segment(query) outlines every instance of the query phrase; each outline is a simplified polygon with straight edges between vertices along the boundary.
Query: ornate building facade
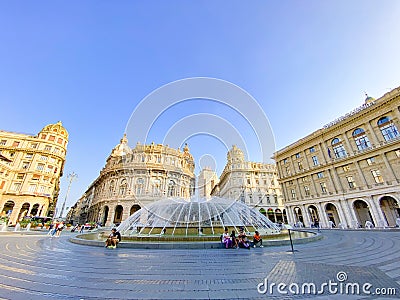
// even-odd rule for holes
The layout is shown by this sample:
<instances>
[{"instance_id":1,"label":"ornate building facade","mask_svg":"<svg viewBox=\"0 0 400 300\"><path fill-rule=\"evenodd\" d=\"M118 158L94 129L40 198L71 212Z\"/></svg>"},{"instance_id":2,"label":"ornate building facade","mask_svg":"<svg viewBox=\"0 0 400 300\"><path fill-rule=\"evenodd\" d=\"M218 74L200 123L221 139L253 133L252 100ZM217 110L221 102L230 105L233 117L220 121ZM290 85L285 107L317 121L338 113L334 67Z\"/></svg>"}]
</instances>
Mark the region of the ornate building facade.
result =
<instances>
[{"instance_id":1,"label":"ornate building facade","mask_svg":"<svg viewBox=\"0 0 400 300\"><path fill-rule=\"evenodd\" d=\"M263 214L267 216L271 221L284 223L287 221L286 216L286 212L283 205L281 190L279 186L276 166L273 164L246 161L243 152L238 147L234 146L227 152L227 162L223 171L219 179L219 183L215 185L211 193L213 195L237 200L259 210Z\"/></svg>"},{"instance_id":2,"label":"ornate building facade","mask_svg":"<svg viewBox=\"0 0 400 300\"><path fill-rule=\"evenodd\" d=\"M302 222L306 226L310 226L316 219L323 227L339 226L343 228L356 228L370 224L380 227L396 225L396 221L400 216L400 136L399 132L400 124L400 88L396 88L376 100L370 97L366 99L364 105L341 117L309 135L278 151L273 155L276 161L281 185L290 223Z\"/></svg>"},{"instance_id":3,"label":"ornate building facade","mask_svg":"<svg viewBox=\"0 0 400 300\"><path fill-rule=\"evenodd\" d=\"M45 126L36 136L4 131L0 131L0 211L2 217L9 216L9 223L14 224L25 216L53 216L58 198L60 178L63 172L68 142L68 132L59 121L58 123Z\"/></svg>"},{"instance_id":4,"label":"ornate building facade","mask_svg":"<svg viewBox=\"0 0 400 300\"><path fill-rule=\"evenodd\" d=\"M164 197L175 197L190 198L194 193L195 186L194 163L193 156L189 153L189 149L186 144L183 151L159 144L142 145L138 143L135 148L130 148L125 134L119 143L112 151L98 177L90 186L78 202L74 211L70 216L73 220L96 222L107 226L120 223L143 206Z\"/></svg>"},{"instance_id":5,"label":"ornate building facade","mask_svg":"<svg viewBox=\"0 0 400 300\"><path fill-rule=\"evenodd\" d=\"M201 198L208 198L211 196L211 192L214 186L217 185L219 180L216 172L209 167L206 167L201 170L199 175L197 179L197 183L196 190Z\"/></svg>"}]
</instances>

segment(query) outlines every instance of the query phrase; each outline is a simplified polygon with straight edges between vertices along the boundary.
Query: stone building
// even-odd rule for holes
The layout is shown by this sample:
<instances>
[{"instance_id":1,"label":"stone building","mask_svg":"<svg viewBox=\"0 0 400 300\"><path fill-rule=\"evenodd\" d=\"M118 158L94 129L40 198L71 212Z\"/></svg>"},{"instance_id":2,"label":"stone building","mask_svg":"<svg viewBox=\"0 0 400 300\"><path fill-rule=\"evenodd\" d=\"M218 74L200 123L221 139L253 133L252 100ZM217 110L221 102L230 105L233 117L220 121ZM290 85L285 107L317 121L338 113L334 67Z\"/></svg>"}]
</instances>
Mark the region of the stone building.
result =
<instances>
[{"instance_id":1,"label":"stone building","mask_svg":"<svg viewBox=\"0 0 400 300\"><path fill-rule=\"evenodd\" d=\"M286 212L283 205L281 190L279 186L276 168L274 164L246 161L244 154L237 146L233 146L227 153L227 162L223 171L219 179L219 183L215 185L211 193L213 195L237 200L259 210L263 214L267 216L272 222L286 222Z\"/></svg>"},{"instance_id":2,"label":"stone building","mask_svg":"<svg viewBox=\"0 0 400 300\"><path fill-rule=\"evenodd\" d=\"M400 88L396 88L376 100L368 96L362 106L350 112L309 135L278 151L273 155L276 161L281 185L290 223L302 222L306 226L310 226L316 219L323 227L339 226L343 228L365 226L367 221L379 227L394 226L399 215L400 187L400 136L399 132L400 124Z\"/></svg>"},{"instance_id":3,"label":"stone building","mask_svg":"<svg viewBox=\"0 0 400 300\"><path fill-rule=\"evenodd\" d=\"M182 151L159 144L142 145L138 142L135 148L130 148L125 134L119 143L112 151L99 175L89 187L80 200L77 208L71 218L77 219L79 214L81 222L86 216L86 221L99 223L103 225L119 224L143 206L164 197L176 197L189 198L194 194L195 182L194 169L195 165L187 144Z\"/></svg>"},{"instance_id":4,"label":"stone building","mask_svg":"<svg viewBox=\"0 0 400 300\"><path fill-rule=\"evenodd\" d=\"M47 125L36 136L24 134L4 131L0 131L0 211L2 217L9 216L9 223L14 224L25 216L53 216L58 197L59 191L60 178L63 172L68 141L68 131L59 123Z\"/></svg>"},{"instance_id":5,"label":"stone building","mask_svg":"<svg viewBox=\"0 0 400 300\"><path fill-rule=\"evenodd\" d=\"M214 171L209 167L204 167L200 172L200 173L197 178L197 184L196 189L198 193L201 198L208 198L211 196L211 192L213 188L218 182L218 177L216 172Z\"/></svg>"}]
</instances>

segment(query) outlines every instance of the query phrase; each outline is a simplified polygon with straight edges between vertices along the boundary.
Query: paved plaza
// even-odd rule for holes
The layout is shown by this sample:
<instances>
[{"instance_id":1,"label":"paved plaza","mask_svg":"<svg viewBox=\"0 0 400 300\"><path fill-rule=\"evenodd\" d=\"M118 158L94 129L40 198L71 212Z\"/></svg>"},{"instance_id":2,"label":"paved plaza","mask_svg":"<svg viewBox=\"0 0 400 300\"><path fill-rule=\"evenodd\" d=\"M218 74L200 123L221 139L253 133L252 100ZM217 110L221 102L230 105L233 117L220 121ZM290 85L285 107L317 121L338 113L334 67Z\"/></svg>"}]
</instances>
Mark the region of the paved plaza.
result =
<instances>
[{"instance_id":1,"label":"paved plaza","mask_svg":"<svg viewBox=\"0 0 400 300\"><path fill-rule=\"evenodd\" d=\"M400 231L352 231L332 230L323 232L324 238L319 241L294 246L297 252L291 254L289 246L269 247L248 250L242 249L155 250L122 248L110 249L73 244L68 240L74 234L66 232L59 238L50 238L41 232L20 233L8 232L0 233L0 299L191 299L389 299L400 298ZM371 294L350 295L344 290L340 292L340 283L357 283L360 287L366 284L372 285L368 290ZM324 293L319 295L307 293L296 295L288 290L289 284L295 292L295 284L301 288L307 286L303 283L313 283L317 288L324 287ZM396 295L379 296L375 294L377 288L385 288L378 291L388 291L390 287L396 289ZM338 289L337 293L329 293L327 286L322 284L336 282ZM286 289L281 289L285 294L277 291L278 284L287 284ZM272 296L269 292L272 284Z\"/></svg>"}]
</instances>

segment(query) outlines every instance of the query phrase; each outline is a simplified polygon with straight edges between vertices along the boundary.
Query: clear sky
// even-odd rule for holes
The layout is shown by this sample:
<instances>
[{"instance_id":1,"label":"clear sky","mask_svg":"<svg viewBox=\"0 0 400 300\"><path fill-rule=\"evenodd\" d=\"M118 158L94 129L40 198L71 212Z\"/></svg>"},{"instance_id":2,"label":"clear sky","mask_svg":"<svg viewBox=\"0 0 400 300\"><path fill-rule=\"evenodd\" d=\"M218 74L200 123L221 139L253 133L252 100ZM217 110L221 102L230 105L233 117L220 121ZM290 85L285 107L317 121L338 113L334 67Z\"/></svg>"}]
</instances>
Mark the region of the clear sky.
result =
<instances>
[{"instance_id":1,"label":"clear sky","mask_svg":"<svg viewBox=\"0 0 400 300\"><path fill-rule=\"evenodd\" d=\"M364 91L376 98L400 85L400 1L303 1L206 1L0 1L0 95L1 107L0 130L37 134L45 125L62 120L70 135L64 175L74 171L80 178L72 185L67 207L75 202L98 175L112 149L119 141L135 108L146 96L161 86L177 80L192 77L207 77L218 78L233 83L253 96L269 120L275 139L276 150L282 148L362 104L365 98ZM246 123L229 110L207 100L197 99L162 112L150 134L156 143L163 143L170 127L178 128L185 116L204 113L225 120L242 135L251 149L251 134L247 134ZM201 157L213 157L218 173L222 170L231 140L224 137L225 128L216 126L217 136L197 135L199 128L193 129L192 136L185 136L179 143L187 142L198 166ZM64 200L67 187L67 176L61 179L60 206ZM258 161L263 159L256 154L247 159ZM137 141L129 140L133 147Z\"/></svg>"}]
</instances>

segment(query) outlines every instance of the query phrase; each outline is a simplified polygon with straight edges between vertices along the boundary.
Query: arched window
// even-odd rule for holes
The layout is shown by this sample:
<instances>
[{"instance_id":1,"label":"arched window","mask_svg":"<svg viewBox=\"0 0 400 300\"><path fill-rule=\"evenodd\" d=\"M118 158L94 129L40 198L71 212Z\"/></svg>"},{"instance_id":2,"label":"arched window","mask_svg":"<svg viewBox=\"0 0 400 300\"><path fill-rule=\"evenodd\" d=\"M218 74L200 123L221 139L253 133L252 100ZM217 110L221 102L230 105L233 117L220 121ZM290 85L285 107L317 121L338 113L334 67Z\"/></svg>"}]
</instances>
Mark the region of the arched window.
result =
<instances>
[{"instance_id":1,"label":"arched window","mask_svg":"<svg viewBox=\"0 0 400 300\"><path fill-rule=\"evenodd\" d=\"M115 190L115 183L113 179L110 183L109 192L110 190L110 195L113 195Z\"/></svg>"},{"instance_id":2,"label":"arched window","mask_svg":"<svg viewBox=\"0 0 400 300\"><path fill-rule=\"evenodd\" d=\"M337 158L346 157L347 155L346 151L343 145L342 144L341 140L338 138L334 138L331 143L335 154L336 159Z\"/></svg>"},{"instance_id":3,"label":"arched window","mask_svg":"<svg viewBox=\"0 0 400 300\"><path fill-rule=\"evenodd\" d=\"M370 141L366 135L365 131L361 128L358 128L353 131L353 137L357 146L358 150L363 150L371 147Z\"/></svg>"},{"instance_id":4,"label":"arched window","mask_svg":"<svg viewBox=\"0 0 400 300\"><path fill-rule=\"evenodd\" d=\"M170 197L175 196L176 185L175 181L171 180L170 179L168 186L168 196Z\"/></svg>"},{"instance_id":5,"label":"arched window","mask_svg":"<svg viewBox=\"0 0 400 300\"><path fill-rule=\"evenodd\" d=\"M137 195L141 195L143 193L144 185L144 179L142 178L138 178L136 181L136 193Z\"/></svg>"},{"instance_id":6,"label":"arched window","mask_svg":"<svg viewBox=\"0 0 400 300\"><path fill-rule=\"evenodd\" d=\"M119 193L120 195L124 195L126 194L127 184L127 183L126 179L122 179L120 185L119 189Z\"/></svg>"},{"instance_id":7,"label":"arched window","mask_svg":"<svg viewBox=\"0 0 400 300\"><path fill-rule=\"evenodd\" d=\"M397 128L393 122L391 121L389 117L385 116L385 117L380 118L377 123L386 142L387 141L388 141L395 138L399 136L399 133Z\"/></svg>"},{"instance_id":8,"label":"arched window","mask_svg":"<svg viewBox=\"0 0 400 300\"><path fill-rule=\"evenodd\" d=\"M161 193L160 186L161 188L161 180L159 179L154 179L153 182L153 195L155 196L159 196Z\"/></svg>"}]
</instances>

